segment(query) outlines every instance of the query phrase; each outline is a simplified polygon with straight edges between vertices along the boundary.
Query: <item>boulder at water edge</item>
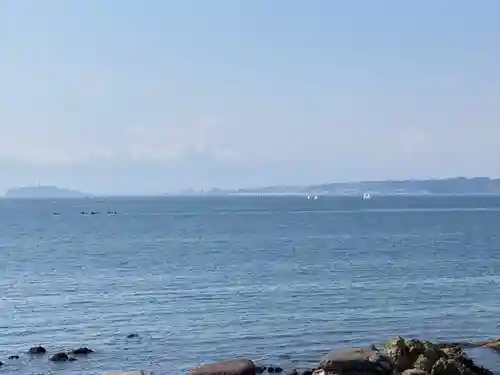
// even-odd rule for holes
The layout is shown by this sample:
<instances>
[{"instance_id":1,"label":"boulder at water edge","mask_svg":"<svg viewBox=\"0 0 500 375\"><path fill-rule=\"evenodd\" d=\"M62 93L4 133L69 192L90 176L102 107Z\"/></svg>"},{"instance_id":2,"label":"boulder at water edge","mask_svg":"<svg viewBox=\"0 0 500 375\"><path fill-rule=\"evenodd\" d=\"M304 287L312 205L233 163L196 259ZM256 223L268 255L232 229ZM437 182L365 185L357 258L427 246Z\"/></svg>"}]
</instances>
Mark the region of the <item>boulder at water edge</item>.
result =
<instances>
[{"instance_id":1,"label":"boulder at water edge","mask_svg":"<svg viewBox=\"0 0 500 375\"><path fill-rule=\"evenodd\" d=\"M82 347L82 348L75 349L70 352L74 355L87 355L94 352L90 349L86 347Z\"/></svg>"},{"instance_id":2,"label":"boulder at water edge","mask_svg":"<svg viewBox=\"0 0 500 375\"><path fill-rule=\"evenodd\" d=\"M36 346L29 349L28 353L31 354L44 354L46 353L46 349L44 347L40 346Z\"/></svg>"},{"instance_id":3,"label":"boulder at water edge","mask_svg":"<svg viewBox=\"0 0 500 375\"><path fill-rule=\"evenodd\" d=\"M493 340L489 340L485 342L480 343L480 346L486 348L492 349L500 353L500 339L495 339Z\"/></svg>"},{"instance_id":4,"label":"boulder at water edge","mask_svg":"<svg viewBox=\"0 0 500 375\"><path fill-rule=\"evenodd\" d=\"M385 353L390 356L398 371L402 371L404 375L422 375L426 374L435 375L493 375L490 371L482 367L475 365L473 361L468 357L461 346L456 346L436 345L428 341L410 340L404 340L401 336L389 341L385 346Z\"/></svg>"},{"instance_id":5,"label":"boulder at water edge","mask_svg":"<svg viewBox=\"0 0 500 375\"><path fill-rule=\"evenodd\" d=\"M67 354L63 352L62 352L54 354L50 357L50 361L55 362L64 362L69 360L69 358Z\"/></svg>"},{"instance_id":6,"label":"boulder at water edge","mask_svg":"<svg viewBox=\"0 0 500 375\"><path fill-rule=\"evenodd\" d=\"M328 373L344 374L361 372L367 374L393 374L394 366L390 358L370 348L371 349L352 349L339 352L333 352L324 357L319 364L320 369L321 369Z\"/></svg>"},{"instance_id":7,"label":"boulder at water edge","mask_svg":"<svg viewBox=\"0 0 500 375\"><path fill-rule=\"evenodd\" d=\"M189 375L255 375L255 371L256 369L254 364L251 360L243 359L235 359L237 360L224 361L216 363L208 364L203 365L191 371Z\"/></svg>"}]
</instances>

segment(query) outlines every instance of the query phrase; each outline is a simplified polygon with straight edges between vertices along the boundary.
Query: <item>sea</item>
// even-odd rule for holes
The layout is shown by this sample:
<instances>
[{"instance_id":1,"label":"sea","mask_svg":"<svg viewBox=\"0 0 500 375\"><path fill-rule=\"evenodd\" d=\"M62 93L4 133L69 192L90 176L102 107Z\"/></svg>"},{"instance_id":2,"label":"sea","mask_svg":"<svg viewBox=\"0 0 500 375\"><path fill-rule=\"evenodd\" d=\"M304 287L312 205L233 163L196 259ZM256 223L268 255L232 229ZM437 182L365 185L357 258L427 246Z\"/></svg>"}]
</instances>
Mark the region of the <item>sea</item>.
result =
<instances>
[{"instance_id":1,"label":"sea","mask_svg":"<svg viewBox=\"0 0 500 375\"><path fill-rule=\"evenodd\" d=\"M1 374L101 374L106 371L146 369L158 374L179 375L202 363L235 358L250 358L259 364L302 369L314 366L325 353L343 348L379 345L394 335L437 341L476 341L500 336L500 196L373 196L368 201L358 197L321 197L314 201L301 196L229 197L92 198L75 200L0 200L0 348ZM96 352L75 362L53 363L48 360L49 354L87 346ZM484 350L477 350L471 354L480 364L500 371L500 355ZM29 356L27 349L41 344L49 351L47 356ZM7 359L12 355L19 355L20 359Z\"/></svg>"}]
</instances>

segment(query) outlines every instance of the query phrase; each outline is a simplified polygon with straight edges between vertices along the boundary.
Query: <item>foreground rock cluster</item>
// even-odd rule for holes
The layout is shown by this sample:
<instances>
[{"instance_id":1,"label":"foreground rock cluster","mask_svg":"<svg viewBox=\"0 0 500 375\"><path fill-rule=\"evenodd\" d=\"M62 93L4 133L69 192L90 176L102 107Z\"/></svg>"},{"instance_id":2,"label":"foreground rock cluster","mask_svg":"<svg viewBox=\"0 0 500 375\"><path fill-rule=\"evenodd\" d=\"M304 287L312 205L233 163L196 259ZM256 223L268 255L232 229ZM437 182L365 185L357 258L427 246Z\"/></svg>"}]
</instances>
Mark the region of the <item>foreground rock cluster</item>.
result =
<instances>
[{"instance_id":1,"label":"foreground rock cluster","mask_svg":"<svg viewBox=\"0 0 500 375\"><path fill-rule=\"evenodd\" d=\"M464 343L434 344L428 341L412 340L405 340L400 336L390 340L380 349L374 346L367 348L358 348L332 352L321 359L317 367L303 371L301 375L494 375L491 371L475 364L467 355L464 350L465 347L484 347L500 351L500 339L476 344ZM191 371L189 375L252 375L264 372L282 372L281 368L269 368L256 366L253 362L247 359L229 361L203 365ZM286 374L298 374L297 370L291 369Z\"/></svg>"},{"instance_id":2,"label":"foreground rock cluster","mask_svg":"<svg viewBox=\"0 0 500 375\"><path fill-rule=\"evenodd\" d=\"M477 343L462 342L434 344L430 342L397 337L390 340L382 347L356 348L332 352L322 358L316 367L302 371L300 375L493 375L492 371L478 365L466 354L465 349L481 347L497 351L500 355L500 339L491 340ZM205 364L190 371L189 375L257 375L265 373L269 374L273 373L291 375L299 375L296 369L284 369L280 367L270 366L258 366L248 359L236 359L217 363ZM85 356L94 352L90 349L82 347L68 352L59 352L48 356L48 360L55 362L69 362L77 360L77 356ZM152 375L149 371L141 370L128 372L108 372L104 375ZM41 346L36 346L28 350L28 355L45 356L48 350ZM11 355L8 360L20 359L18 355ZM0 360L0 366L4 365Z\"/></svg>"}]
</instances>

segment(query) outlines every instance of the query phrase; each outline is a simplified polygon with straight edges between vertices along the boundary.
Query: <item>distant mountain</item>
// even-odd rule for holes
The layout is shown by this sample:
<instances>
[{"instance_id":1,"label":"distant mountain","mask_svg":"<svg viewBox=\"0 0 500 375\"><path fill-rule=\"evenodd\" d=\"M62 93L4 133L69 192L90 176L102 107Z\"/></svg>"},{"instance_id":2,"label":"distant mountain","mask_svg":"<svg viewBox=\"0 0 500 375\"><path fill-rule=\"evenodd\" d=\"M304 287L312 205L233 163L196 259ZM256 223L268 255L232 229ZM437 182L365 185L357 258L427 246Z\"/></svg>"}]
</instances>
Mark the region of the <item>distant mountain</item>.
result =
<instances>
[{"instance_id":1,"label":"distant mountain","mask_svg":"<svg viewBox=\"0 0 500 375\"><path fill-rule=\"evenodd\" d=\"M273 186L257 188L218 191L214 191L214 194L263 195L278 195L289 194L312 195L362 195L366 192L373 194L387 195L404 194L408 195L423 194L500 194L500 179L492 179L485 177L470 178L458 177L457 178L422 180L377 181L345 182L334 183L306 186Z\"/></svg>"},{"instance_id":2,"label":"distant mountain","mask_svg":"<svg viewBox=\"0 0 500 375\"><path fill-rule=\"evenodd\" d=\"M59 188L54 186L28 186L26 187L19 187L10 189L6 192L5 196L8 198L23 198L27 199L36 198L80 198L88 196L81 192L72 190Z\"/></svg>"}]
</instances>

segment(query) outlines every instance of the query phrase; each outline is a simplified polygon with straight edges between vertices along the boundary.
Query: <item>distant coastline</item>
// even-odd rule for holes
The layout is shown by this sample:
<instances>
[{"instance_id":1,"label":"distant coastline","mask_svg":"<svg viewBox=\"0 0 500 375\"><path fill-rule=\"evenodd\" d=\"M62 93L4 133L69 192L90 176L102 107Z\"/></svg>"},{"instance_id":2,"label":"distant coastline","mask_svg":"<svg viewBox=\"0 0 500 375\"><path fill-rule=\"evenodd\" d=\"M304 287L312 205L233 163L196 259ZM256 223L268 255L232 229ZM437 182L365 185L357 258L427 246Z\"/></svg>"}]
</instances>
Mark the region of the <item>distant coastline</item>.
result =
<instances>
[{"instance_id":1,"label":"distant coastline","mask_svg":"<svg viewBox=\"0 0 500 375\"><path fill-rule=\"evenodd\" d=\"M500 179L493 179L486 177L464 178L466 177L457 177L455 178L419 180L396 180L376 181L342 182L303 186L271 186L256 188L234 189L213 189L205 191L194 192L193 190L185 191L183 195L297 195L312 195L361 196L365 193L369 193L372 195L462 195L485 194L500 194Z\"/></svg>"},{"instance_id":2,"label":"distant coastline","mask_svg":"<svg viewBox=\"0 0 500 375\"><path fill-rule=\"evenodd\" d=\"M197 190L191 189L176 192L160 194L130 195L135 197L146 196L152 197L157 196L289 196L297 195L302 196L362 196L366 193L373 195L500 195L500 178L477 177L473 178L458 177L454 178L418 180L392 180L348 182L338 182L304 186L294 185L287 186L281 185L258 187L253 188L223 189L218 188ZM111 197L125 197L130 196L118 193L101 195L84 193L80 191L45 185L47 186L27 186L11 188L5 194L5 198L22 198L27 199L62 198Z\"/></svg>"},{"instance_id":3,"label":"distant coastline","mask_svg":"<svg viewBox=\"0 0 500 375\"><path fill-rule=\"evenodd\" d=\"M7 191L5 195L6 198L27 199L36 199L59 198L83 198L88 196L88 195L79 191L67 189L59 188L55 186L26 186L22 187L11 188Z\"/></svg>"}]
</instances>

